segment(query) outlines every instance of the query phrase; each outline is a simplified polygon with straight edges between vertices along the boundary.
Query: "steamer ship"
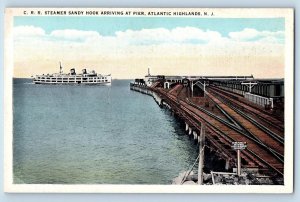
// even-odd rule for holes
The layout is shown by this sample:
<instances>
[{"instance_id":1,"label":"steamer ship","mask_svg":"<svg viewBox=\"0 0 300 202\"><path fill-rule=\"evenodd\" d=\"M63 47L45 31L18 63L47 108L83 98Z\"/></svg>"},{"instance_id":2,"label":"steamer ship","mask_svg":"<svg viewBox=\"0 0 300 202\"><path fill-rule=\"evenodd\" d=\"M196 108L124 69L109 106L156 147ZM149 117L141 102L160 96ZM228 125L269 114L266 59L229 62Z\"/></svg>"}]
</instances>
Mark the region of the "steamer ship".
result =
<instances>
[{"instance_id":1,"label":"steamer ship","mask_svg":"<svg viewBox=\"0 0 300 202\"><path fill-rule=\"evenodd\" d=\"M70 73L63 73L63 68L60 62L60 69L59 73L50 74L44 75L46 74L40 75L36 75L33 79L33 83L36 84L72 84L93 85L111 85L111 81L112 79L111 74L107 75L98 74L93 70L89 72L88 73L86 69L82 69L82 73L81 74L77 74L75 70L75 68L71 68Z\"/></svg>"}]
</instances>

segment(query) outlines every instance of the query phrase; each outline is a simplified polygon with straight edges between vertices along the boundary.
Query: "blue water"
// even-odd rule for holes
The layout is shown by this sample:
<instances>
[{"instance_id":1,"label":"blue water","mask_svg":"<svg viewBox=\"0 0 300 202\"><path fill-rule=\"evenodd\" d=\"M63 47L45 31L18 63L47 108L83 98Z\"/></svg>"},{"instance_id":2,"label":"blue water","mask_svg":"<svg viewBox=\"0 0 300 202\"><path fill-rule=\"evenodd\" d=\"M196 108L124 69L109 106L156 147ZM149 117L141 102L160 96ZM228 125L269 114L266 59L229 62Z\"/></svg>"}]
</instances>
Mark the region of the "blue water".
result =
<instances>
[{"instance_id":1,"label":"blue water","mask_svg":"<svg viewBox=\"0 0 300 202\"><path fill-rule=\"evenodd\" d=\"M13 92L13 175L14 183L57 184L170 184L173 178L192 164L197 155L196 146L188 138L168 111L159 107L154 101L152 97L129 90L129 80L113 80L112 86L78 86L56 85L37 85L31 84L31 80L21 79L14 79Z\"/></svg>"}]
</instances>

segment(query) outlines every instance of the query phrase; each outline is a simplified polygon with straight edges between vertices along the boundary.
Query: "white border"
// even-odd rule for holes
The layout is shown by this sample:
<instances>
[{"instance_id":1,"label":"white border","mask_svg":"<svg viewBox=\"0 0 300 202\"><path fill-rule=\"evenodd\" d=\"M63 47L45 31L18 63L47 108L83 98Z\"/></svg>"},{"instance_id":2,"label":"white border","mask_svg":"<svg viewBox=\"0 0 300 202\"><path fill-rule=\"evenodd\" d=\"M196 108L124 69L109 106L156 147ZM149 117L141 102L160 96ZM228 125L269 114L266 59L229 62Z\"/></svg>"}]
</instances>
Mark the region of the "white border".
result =
<instances>
[{"instance_id":1,"label":"white border","mask_svg":"<svg viewBox=\"0 0 300 202\"><path fill-rule=\"evenodd\" d=\"M54 8L7 8L5 11L5 26L4 81L4 132L5 136L4 143L4 192L11 192L34 193L293 193L293 165L294 119L294 32L294 10L286 8L285 9L273 8L268 9L262 8L249 8L245 9L237 8L224 8L220 9L208 8L113 8L55 8L55 10L95 10L99 11L103 10L126 11L191 11L214 12L215 15L211 18L264 18L285 17L285 34L286 38L285 55L285 145L285 168L284 181L285 185L250 185L246 185L232 186L228 185L220 186L172 185L51 185L13 184L13 180L12 167L13 163L12 154L12 88L13 68L13 36L12 32L13 26L13 16L24 16L23 10L33 11L54 10ZM194 16L165 16L168 17L196 17ZM149 17L159 17L157 16L146 16Z\"/></svg>"}]
</instances>

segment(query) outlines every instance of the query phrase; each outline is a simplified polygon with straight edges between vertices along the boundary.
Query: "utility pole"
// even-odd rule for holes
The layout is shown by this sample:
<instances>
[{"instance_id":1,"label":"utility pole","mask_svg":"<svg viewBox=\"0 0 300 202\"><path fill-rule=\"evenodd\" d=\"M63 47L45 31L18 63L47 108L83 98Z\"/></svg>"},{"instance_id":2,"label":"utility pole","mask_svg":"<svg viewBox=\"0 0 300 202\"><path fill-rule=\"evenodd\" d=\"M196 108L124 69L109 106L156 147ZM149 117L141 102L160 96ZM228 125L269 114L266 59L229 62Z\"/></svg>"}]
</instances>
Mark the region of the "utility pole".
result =
<instances>
[{"instance_id":1,"label":"utility pole","mask_svg":"<svg viewBox=\"0 0 300 202\"><path fill-rule=\"evenodd\" d=\"M256 85L258 84L255 82L250 82L252 81L248 82L243 82L240 84L245 85L249 88L249 93L251 93L252 88Z\"/></svg>"},{"instance_id":2,"label":"utility pole","mask_svg":"<svg viewBox=\"0 0 300 202\"><path fill-rule=\"evenodd\" d=\"M241 159L240 154L241 150L239 148L237 151L237 173L239 177L241 174Z\"/></svg>"},{"instance_id":3,"label":"utility pole","mask_svg":"<svg viewBox=\"0 0 300 202\"><path fill-rule=\"evenodd\" d=\"M203 174L204 160L204 156L205 140L205 127L202 123L201 125L200 137L199 148L199 157L198 174L198 184L201 185L203 184Z\"/></svg>"}]
</instances>

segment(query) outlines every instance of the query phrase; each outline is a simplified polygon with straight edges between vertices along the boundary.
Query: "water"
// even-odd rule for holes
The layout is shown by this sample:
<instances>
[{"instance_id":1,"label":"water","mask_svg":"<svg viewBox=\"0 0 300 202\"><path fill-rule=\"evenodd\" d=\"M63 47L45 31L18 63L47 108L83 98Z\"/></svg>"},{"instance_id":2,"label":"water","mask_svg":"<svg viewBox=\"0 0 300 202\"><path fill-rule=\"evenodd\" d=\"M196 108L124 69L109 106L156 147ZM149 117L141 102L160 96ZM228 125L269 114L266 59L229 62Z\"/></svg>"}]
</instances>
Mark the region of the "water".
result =
<instances>
[{"instance_id":1,"label":"water","mask_svg":"<svg viewBox=\"0 0 300 202\"><path fill-rule=\"evenodd\" d=\"M31 84L31 80L21 79L14 79L13 94L14 111L13 116L13 175L14 183L55 184L170 184L173 178L192 164L197 155L196 146L188 138L168 111L160 108L154 101L152 97L129 90L129 80L113 80L112 86L78 86L56 85L37 85Z\"/></svg>"}]
</instances>

